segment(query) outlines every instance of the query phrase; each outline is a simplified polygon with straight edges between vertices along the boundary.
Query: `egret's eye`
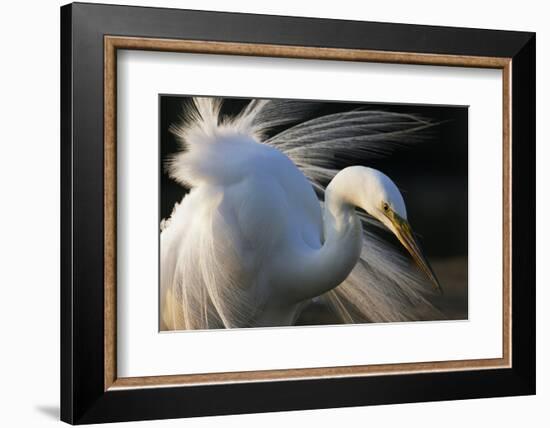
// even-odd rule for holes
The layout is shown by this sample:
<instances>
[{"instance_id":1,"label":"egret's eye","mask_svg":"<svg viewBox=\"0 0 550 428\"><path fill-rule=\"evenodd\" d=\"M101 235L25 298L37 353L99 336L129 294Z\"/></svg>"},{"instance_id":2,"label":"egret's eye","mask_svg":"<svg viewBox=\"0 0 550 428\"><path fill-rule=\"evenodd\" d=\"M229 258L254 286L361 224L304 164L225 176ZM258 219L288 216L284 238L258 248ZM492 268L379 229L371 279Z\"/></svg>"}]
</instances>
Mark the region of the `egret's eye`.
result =
<instances>
[{"instance_id":1,"label":"egret's eye","mask_svg":"<svg viewBox=\"0 0 550 428\"><path fill-rule=\"evenodd\" d=\"M389 208L389 205L387 203L383 203L383 208L384 212L388 212Z\"/></svg>"}]
</instances>

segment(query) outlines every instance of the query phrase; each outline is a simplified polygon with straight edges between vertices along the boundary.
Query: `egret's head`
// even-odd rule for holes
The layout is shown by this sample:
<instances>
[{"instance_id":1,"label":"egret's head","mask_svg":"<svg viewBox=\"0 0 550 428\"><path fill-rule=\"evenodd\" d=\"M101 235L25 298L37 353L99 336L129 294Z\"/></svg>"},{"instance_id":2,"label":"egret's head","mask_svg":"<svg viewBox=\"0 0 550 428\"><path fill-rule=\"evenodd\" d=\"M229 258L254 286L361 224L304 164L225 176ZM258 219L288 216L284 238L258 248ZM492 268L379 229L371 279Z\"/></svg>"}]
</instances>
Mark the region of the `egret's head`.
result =
<instances>
[{"instance_id":1,"label":"egret's head","mask_svg":"<svg viewBox=\"0 0 550 428\"><path fill-rule=\"evenodd\" d=\"M399 190L393 181L383 173L374 169L362 167L351 167L354 168L361 168L357 171L361 176L360 182L364 184L361 193L359 206L365 209L366 212L378 220L390 230L407 250L420 268L428 277L438 291L442 291L441 287L429 263L420 248L407 219L407 214L405 204L402 196Z\"/></svg>"}]
</instances>

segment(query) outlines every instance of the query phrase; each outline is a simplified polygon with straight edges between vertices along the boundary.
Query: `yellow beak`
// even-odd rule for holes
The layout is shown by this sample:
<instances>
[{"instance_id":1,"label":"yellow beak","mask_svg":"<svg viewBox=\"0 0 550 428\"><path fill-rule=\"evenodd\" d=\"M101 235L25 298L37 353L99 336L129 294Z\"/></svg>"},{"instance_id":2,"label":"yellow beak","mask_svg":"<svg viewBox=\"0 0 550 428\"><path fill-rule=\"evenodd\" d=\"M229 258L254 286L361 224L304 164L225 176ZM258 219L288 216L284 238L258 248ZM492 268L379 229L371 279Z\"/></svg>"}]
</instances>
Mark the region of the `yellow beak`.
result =
<instances>
[{"instance_id":1,"label":"yellow beak","mask_svg":"<svg viewBox=\"0 0 550 428\"><path fill-rule=\"evenodd\" d=\"M421 250L412 232L410 225L407 220L403 219L393 211L389 217L395 229L394 233L402 244L407 250L421 270L425 273L432 283L435 289L441 293L443 292L442 288L435 274L428 261Z\"/></svg>"}]
</instances>

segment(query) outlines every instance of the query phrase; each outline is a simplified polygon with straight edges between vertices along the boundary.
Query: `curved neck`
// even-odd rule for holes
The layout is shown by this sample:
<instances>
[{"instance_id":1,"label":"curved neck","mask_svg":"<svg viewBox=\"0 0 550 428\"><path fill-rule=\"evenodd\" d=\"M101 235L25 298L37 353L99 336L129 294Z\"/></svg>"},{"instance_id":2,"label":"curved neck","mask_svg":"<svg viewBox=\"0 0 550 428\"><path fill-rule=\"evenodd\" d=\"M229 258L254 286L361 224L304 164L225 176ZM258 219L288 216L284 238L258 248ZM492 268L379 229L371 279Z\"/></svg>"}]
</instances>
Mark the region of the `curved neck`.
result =
<instances>
[{"instance_id":1,"label":"curved neck","mask_svg":"<svg viewBox=\"0 0 550 428\"><path fill-rule=\"evenodd\" d=\"M357 205L356 194L353 186L350 187L349 177L345 177L341 172L331 182L325 192L323 245L317 250L309 251L297 261L301 265L299 279L297 286L301 299L316 297L336 287L347 278L355 266L360 256L362 245L362 230L361 223L355 211Z\"/></svg>"}]
</instances>

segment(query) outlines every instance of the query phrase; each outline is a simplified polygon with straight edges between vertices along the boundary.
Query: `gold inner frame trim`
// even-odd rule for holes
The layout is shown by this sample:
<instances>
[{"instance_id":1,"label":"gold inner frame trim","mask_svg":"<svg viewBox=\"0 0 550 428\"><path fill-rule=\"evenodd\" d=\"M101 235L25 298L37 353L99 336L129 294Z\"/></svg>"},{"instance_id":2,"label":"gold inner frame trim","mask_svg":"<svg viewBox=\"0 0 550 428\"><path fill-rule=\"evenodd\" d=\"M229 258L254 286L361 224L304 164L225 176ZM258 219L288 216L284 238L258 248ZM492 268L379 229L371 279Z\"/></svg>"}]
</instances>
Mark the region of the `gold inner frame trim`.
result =
<instances>
[{"instance_id":1,"label":"gold inner frame trim","mask_svg":"<svg viewBox=\"0 0 550 428\"><path fill-rule=\"evenodd\" d=\"M105 391L115 389L174 386L187 386L211 384L291 380L321 378L358 377L373 375L388 375L412 373L505 368L511 367L511 329L512 325L511 312L511 209L512 166L511 161L511 101L512 58L429 54L297 46L146 38L111 36L104 36L104 387ZM117 175L116 162L116 127L117 49L210 54L369 62L467 67L501 69L503 85L503 279L503 320L502 324L503 346L501 358L411 363L272 370L121 378L117 377L116 356L116 202Z\"/></svg>"}]
</instances>

